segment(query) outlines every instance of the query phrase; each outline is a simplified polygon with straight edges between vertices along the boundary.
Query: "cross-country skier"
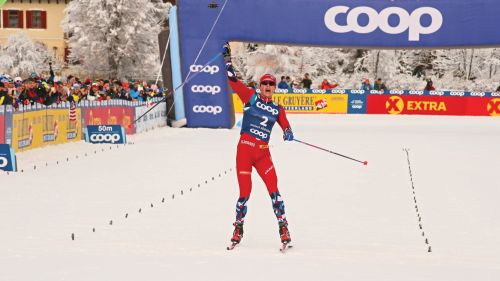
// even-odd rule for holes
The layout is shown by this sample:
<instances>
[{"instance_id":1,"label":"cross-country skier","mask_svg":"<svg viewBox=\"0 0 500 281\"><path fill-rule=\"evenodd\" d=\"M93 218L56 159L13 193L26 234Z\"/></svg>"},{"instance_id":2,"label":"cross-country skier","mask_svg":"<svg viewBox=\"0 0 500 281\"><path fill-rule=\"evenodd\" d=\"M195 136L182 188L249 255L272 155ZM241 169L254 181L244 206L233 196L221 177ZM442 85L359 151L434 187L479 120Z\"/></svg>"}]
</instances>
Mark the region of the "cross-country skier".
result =
<instances>
[{"instance_id":1,"label":"cross-country skier","mask_svg":"<svg viewBox=\"0 0 500 281\"><path fill-rule=\"evenodd\" d=\"M276 79L273 75L265 74L260 78L259 93L254 89L249 88L237 79L231 60L231 51L228 43L225 43L223 52L229 83L233 90L238 94L244 105L244 112L240 139L237 147L236 168L240 194L236 206L236 220L234 224L235 228L231 239L233 246L239 243L243 235L243 226L252 187L251 175L254 166L266 186L272 202L272 206L278 221L280 237L283 244L291 242L285 211L284 203L278 189L276 172L271 157L268 144L273 126L277 122L282 128L284 133L283 137L285 141L292 141L294 137L283 107L272 101L272 97L276 88Z\"/></svg>"}]
</instances>

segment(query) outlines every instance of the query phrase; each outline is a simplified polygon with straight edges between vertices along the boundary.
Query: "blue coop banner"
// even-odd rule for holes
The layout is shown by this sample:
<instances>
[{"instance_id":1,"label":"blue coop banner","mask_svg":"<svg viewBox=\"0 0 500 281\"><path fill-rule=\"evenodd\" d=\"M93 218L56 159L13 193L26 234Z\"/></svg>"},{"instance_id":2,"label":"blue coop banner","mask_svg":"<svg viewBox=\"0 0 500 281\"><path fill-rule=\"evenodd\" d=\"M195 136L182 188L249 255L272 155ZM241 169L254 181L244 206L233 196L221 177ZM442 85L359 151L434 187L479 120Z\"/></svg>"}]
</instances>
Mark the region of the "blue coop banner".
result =
<instances>
[{"instance_id":1,"label":"blue coop banner","mask_svg":"<svg viewBox=\"0 0 500 281\"><path fill-rule=\"evenodd\" d=\"M214 1L219 5L213 5L214 0L179 0L178 5L178 25L180 37L182 74L184 80L194 74L199 74L184 85L184 98L188 127L231 127L234 115L224 70L224 62L220 56L213 61L214 56L220 54L222 44L227 41L261 42L294 45L304 45L367 48L404 48L494 46L500 44L500 30L498 26L500 11L500 0L467 1L447 0L362 0L272 0ZM355 100L350 111L364 110L359 108L362 98Z\"/></svg>"},{"instance_id":2,"label":"blue coop banner","mask_svg":"<svg viewBox=\"0 0 500 281\"><path fill-rule=\"evenodd\" d=\"M105 143L112 144L126 144L126 138L125 129L119 125L88 125L85 130L85 138L86 142L94 144L101 144Z\"/></svg>"}]
</instances>

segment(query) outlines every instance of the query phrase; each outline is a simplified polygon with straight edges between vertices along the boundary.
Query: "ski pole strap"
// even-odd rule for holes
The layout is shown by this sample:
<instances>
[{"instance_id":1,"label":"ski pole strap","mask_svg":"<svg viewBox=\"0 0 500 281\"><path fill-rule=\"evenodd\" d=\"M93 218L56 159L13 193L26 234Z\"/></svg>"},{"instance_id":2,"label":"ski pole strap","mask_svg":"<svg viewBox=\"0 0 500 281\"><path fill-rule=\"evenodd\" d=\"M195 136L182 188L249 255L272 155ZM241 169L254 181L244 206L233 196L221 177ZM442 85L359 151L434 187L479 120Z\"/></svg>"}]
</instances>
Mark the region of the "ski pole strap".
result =
<instances>
[{"instance_id":1,"label":"ski pole strap","mask_svg":"<svg viewBox=\"0 0 500 281\"><path fill-rule=\"evenodd\" d=\"M330 153L347 159L361 163L365 165L369 164L368 163L367 161L362 161L352 158L348 156L343 155L329 150L312 144L302 141L299 140L295 138L294 141L298 142L302 144L307 145L314 148Z\"/></svg>"}]
</instances>

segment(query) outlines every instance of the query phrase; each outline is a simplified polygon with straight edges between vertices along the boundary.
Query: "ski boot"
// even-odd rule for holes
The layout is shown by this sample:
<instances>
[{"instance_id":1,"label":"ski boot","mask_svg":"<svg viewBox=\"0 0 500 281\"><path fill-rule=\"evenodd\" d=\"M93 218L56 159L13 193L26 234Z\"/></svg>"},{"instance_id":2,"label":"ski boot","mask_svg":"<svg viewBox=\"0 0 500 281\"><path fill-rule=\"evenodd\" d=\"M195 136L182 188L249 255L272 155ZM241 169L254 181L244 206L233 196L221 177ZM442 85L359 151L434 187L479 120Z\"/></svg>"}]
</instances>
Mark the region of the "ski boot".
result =
<instances>
[{"instance_id":1,"label":"ski boot","mask_svg":"<svg viewBox=\"0 0 500 281\"><path fill-rule=\"evenodd\" d=\"M240 222L236 222L232 225L236 226L233 232L233 235L231 239L231 245L230 245L225 249L229 250L233 250L240 242L243 235L243 224Z\"/></svg>"},{"instance_id":2,"label":"ski boot","mask_svg":"<svg viewBox=\"0 0 500 281\"><path fill-rule=\"evenodd\" d=\"M241 239L243 235L243 224L239 222L235 222L233 225L235 226L235 228L233 232L233 237L232 235L231 242L238 244L239 242L240 244Z\"/></svg>"},{"instance_id":3,"label":"ski boot","mask_svg":"<svg viewBox=\"0 0 500 281\"><path fill-rule=\"evenodd\" d=\"M287 222L285 221L283 222L279 222L279 230L281 241L283 244L287 244L291 242L290 234L288 228Z\"/></svg>"}]
</instances>

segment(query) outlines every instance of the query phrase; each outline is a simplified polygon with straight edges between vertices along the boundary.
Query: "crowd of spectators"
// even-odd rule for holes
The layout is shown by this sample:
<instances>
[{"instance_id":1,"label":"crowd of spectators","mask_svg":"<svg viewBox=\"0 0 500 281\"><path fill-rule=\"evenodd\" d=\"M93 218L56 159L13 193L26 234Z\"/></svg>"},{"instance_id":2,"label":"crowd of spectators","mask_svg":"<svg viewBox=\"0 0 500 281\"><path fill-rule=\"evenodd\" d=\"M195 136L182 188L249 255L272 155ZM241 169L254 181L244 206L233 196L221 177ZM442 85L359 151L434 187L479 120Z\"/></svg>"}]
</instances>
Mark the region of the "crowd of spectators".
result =
<instances>
[{"instance_id":1,"label":"crowd of spectators","mask_svg":"<svg viewBox=\"0 0 500 281\"><path fill-rule=\"evenodd\" d=\"M129 82L116 79L98 79L94 80L88 79L79 79L78 77L70 76L61 80L56 80L51 65L50 68L50 76L46 77L42 77L35 73L26 79L18 77L12 78L7 75L0 76L0 105L13 105L16 109L23 105L43 104L47 106L67 101L77 103L83 100L96 101L101 101L115 99L119 99L131 101L145 101L153 97L159 97L163 96L163 89L154 84L149 85L144 81Z\"/></svg>"},{"instance_id":2,"label":"crowd of spectators","mask_svg":"<svg viewBox=\"0 0 500 281\"><path fill-rule=\"evenodd\" d=\"M300 82L296 82L289 77L291 76L281 76L280 82L276 85L278 89L291 91L294 89L312 89L313 83L308 73L305 73L302 78L296 79ZM369 79L362 79L360 89L369 91L371 90L384 91L388 89L383 81L379 77L374 84L370 84ZM327 79L323 79L322 83L317 88L324 90L329 90L337 88L340 86L338 83L332 83ZM256 88L256 83L252 81L248 84L249 87Z\"/></svg>"},{"instance_id":3,"label":"crowd of spectators","mask_svg":"<svg viewBox=\"0 0 500 281\"><path fill-rule=\"evenodd\" d=\"M0 105L12 105L16 108L23 105L43 104L47 106L68 101L77 103L83 100L98 101L117 99L132 101L145 101L153 97L162 97L164 92L162 88L154 84L149 85L144 81L129 82L116 79L95 79L97 80L86 79L82 80L71 75L64 79L60 80L56 80L51 64L50 67L50 76L42 77L34 73L24 80L19 77L12 78L7 75L0 75ZM298 88L303 89L311 89L313 83L308 73L305 73L303 78L297 79L300 82L295 82L288 76L282 76L277 86L278 89L291 91ZM388 90L382 79L378 78L373 85L369 79L362 79L360 89L368 91L373 90L380 91L384 91ZM337 88L340 85L336 83L331 83L325 78L318 87L325 90ZM427 79L424 91L434 91L436 90L431 79ZM248 86L256 88L256 84L252 81ZM495 91L500 92L500 85Z\"/></svg>"},{"instance_id":4,"label":"crowd of spectators","mask_svg":"<svg viewBox=\"0 0 500 281\"><path fill-rule=\"evenodd\" d=\"M281 76L280 82L277 84L277 88L284 90L293 91L293 89L311 89L313 84L308 73L305 73L303 78L297 79L299 82L297 83L291 80L290 76ZM359 88L360 90L371 91L373 90L378 91L387 91L389 90L386 85L382 78L377 78L372 85L369 79L362 79ZM339 83L330 83L328 79L323 79L322 83L318 87L319 89L326 90L334 89L339 87ZM426 84L423 90L426 91L434 91L436 90L431 79L426 79ZM251 87L256 88L256 83L251 81L248 85ZM500 93L500 85L496 91Z\"/></svg>"}]
</instances>

